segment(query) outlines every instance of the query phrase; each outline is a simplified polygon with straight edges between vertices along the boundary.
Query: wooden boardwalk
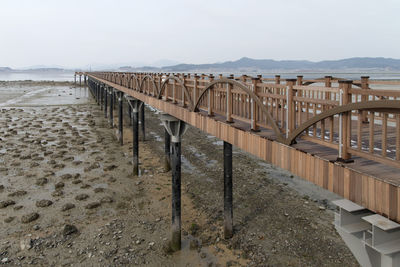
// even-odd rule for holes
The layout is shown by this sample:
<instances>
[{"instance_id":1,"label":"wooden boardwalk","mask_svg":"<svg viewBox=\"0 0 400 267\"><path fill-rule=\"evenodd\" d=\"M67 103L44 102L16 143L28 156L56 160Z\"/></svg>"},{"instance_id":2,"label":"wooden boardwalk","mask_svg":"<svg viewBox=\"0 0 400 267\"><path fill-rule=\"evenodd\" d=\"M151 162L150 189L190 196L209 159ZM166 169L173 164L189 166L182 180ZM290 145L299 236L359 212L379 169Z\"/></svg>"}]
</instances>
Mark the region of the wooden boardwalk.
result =
<instances>
[{"instance_id":1,"label":"wooden boardwalk","mask_svg":"<svg viewBox=\"0 0 400 267\"><path fill-rule=\"evenodd\" d=\"M370 89L373 84L381 84L400 87L400 83L390 82L372 81L365 77L358 81L341 81L330 76L314 80L304 80L301 76L296 79L281 80L278 75L273 79L246 76L236 77L221 77L216 78L211 75L176 74L93 72L95 73L76 73L85 76L100 87L110 87L171 115L189 124L236 146L254 155L373 211L400 223L400 90L380 90Z\"/></svg>"}]
</instances>

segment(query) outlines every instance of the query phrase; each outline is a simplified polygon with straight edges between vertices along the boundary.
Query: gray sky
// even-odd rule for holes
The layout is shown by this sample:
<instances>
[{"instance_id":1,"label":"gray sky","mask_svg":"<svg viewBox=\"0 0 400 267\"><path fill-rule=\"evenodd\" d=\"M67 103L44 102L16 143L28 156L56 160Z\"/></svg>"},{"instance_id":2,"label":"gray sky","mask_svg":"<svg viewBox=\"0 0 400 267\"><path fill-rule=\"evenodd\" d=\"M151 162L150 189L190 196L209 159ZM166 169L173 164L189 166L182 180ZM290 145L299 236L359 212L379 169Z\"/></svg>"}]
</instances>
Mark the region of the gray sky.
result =
<instances>
[{"instance_id":1,"label":"gray sky","mask_svg":"<svg viewBox=\"0 0 400 267\"><path fill-rule=\"evenodd\" d=\"M0 0L0 66L21 67L36 65L58 65L70 67L79 67L97 64L133 63L142 64L150 64L161 59L168 59L186 63L211 63L237 59L244 56L263 59L305 59L314 61L352 57L385 57L400 58L400 0L286 0L276 1L249 0L245 1L229 0L200 1L160 0L137 1L133 0Z\"/></svg>"}]
</instances>

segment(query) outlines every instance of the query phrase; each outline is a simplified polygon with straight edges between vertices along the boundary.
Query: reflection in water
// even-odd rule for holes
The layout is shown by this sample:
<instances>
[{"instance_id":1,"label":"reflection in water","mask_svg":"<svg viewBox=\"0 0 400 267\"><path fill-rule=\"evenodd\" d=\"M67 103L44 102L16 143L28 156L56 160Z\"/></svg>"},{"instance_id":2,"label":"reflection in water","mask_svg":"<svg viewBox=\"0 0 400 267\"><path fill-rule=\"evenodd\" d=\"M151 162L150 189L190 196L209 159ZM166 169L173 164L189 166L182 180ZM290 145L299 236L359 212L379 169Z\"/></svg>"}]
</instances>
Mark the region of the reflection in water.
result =
<instances>
[{"instance_id":1,"label":"reflection in water","mask_svg":"<svg viewBox=\"0 0 400 267\"><path fill-rule=\"evenodd\" d=\"M23 81L27 80L38 81L74 81L74 72L70 71L65 71L67 72L33 72L13 73L15 72L8 73L4 73L0 72L0 81ZM79 83L79 78L77 80Z\"/></svg>"}]
</instances>

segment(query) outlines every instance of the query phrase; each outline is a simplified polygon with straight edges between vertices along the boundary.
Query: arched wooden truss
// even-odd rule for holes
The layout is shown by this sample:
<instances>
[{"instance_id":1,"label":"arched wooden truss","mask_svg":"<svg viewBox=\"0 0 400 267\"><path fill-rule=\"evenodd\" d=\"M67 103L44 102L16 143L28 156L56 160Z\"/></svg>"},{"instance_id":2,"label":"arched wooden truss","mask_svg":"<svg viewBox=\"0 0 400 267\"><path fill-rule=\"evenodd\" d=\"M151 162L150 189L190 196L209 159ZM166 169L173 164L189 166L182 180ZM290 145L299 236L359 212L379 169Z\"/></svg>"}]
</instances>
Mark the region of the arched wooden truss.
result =
<instances>
[{"instance_id":1,"label":"arched wooden truss","mask_svg":"<svg viewBox=\"0 0 400 267\"><path fill-rule=\"evenodd\" d=\"M348 112L355 110L367 110L379 112L385 112L389 111L393 113L400 113L400 100L379 100L377 101L370 101L364 102L352 103L345 105L336 107L328 110L313 117L307 121L302 124L289 135L285 140L285 144L290 145L294 142L297 137L305 131L311 126L323 120L332 116Z\"/></svg>"},{"instance_id":2,"label":"arched wooden truss","mask_svg":"<svg viewBox=\"0 0 400 267\"><path fill-rule=\"evenodd\" d=\"M165 91L165 89L170 80L172 80L178 83L178 85L182 87L185 99L189 102L189 109L192 110L193 110L194 105L193 100L187 88L184 83L184 81L179 78L175 76L170 76L167 76L160 86L158 93L158 98L161 99Z\"/></svg>"},{"instance_id":3,"label":"arched wooden truss","mask_svg":"<svg viewBox=\"0 0 400 267\"><path fill-rule=\"evenodd\" d=\"M267 119L270 123L273 130L279 142L284 142L284 138L279 128L276 123L273 119L270 113L267 109L263 104L260 99L256 96L254 92L241 82L232 79L224 78L220 78L210 82L197 99L193 109L194 112L197 112L199 108L200 101L209 90L213 90L217 84L229 84L238 88L245 92L250 98L250 99L256 103L261 110L263 114L267 117Z\"/></svg>"}]
</instances>

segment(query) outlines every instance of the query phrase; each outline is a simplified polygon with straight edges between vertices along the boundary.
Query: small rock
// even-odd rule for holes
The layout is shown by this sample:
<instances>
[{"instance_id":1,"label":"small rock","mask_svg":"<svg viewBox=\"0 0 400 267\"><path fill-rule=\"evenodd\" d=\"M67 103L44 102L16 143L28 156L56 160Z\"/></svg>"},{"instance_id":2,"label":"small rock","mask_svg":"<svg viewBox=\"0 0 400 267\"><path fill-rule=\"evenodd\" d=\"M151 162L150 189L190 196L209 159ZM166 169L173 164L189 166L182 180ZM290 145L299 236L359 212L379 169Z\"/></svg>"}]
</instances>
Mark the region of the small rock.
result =
<instances>
[{"instance_id":1,"label":"small rock","mask_svg":"<svg viewBox=\"0 0 400 267\"><path fill-rule=\"evenodd\" d=\"M104 188L98 187L100 188L95 188L94 191L95 193L99 193L104 192Z\"/></svg>"},{"instance_id":2,"label":"small rock","mask_svg":"<svg viewBox=\"0 0 400 267\"><path fill-rule=\"evenodd\" d=\"M40 226L38 225L34 225L33 228L33 230L38 231L36 230L40 230Z\"/></svg>"},{"instance_id":3,"label":"small rock","mask_svg":"<svg viewBox=\"0 0 400 267\"><path fill-rule=\"evenodd\" d=\"M54 203L50 200L42 199L44 200L40 200L36 202L36 206L39 207L47 207L53 204Z\"/></svg>"},{"instance_id":4,"label":"small rock","mask_svg":"<svg viewBox=\"0 0 400 267\"><path fill-rule=\"evenodd\" d=\"M3 258L1 261L1 263L8 263L8 258Z\"/></svg>"},{"instance_id":5,"label":"small rock","mask_svg":"<svg viewBox=\"0 0 400 267\"><path fill-rule=\"evenodd\" d=\"M326 210L326 207L322 206L319 206L319 209L322 210Z\"/></svg>"},{"instance_id":6,"label":"small rock","mask_svg":"<svg viewBox=\"0 0 400 267\"><path fill-rule=\"evenodd\" d=\"M65 211L75 208L75 205L71 203L67 203L63 205L61 209L63 211Z\"/></svg>"},{"instance_id":7,"label":"small rock","mask_svg":"<svg viewBox=\"0 0 400 267\"><path fill-rule=\"evenodd\" d=\"M105 171L110 171L118 167L119 166L113 165L108 165L110 166L106 166L102 169Z\"/></svg>"},{"instance_id":8,"label":"small rock","mask_svg":"<svg viewBox=\"0 0 400 267\"><path fill-rule=\"evenodd\" d=\"M102 204L103 203L112 203L113 201L113 200L110 196L106 196L104 197L100 200Z\"/></svg>"},{"instance_id":9,"label":"small rock","mask_svg":"<svg viewBox=\"0 0 400 267\"><path fill-rule=\"evenodd\" d=\"M34 212L32 213L30 213L22 216L21 218L21 222L23 223L27 223L37 220L39 218L39 214Z\"/></svg>"},{"instance_id":10,"label":"small rock","mask_svg":"<svg viewBox=\"0 0 400 267\"><path fill-rule=\"evenodd\" d=\"M41 186L42 186L48 183L48 179L46 178L40 178L36 180L36 185Z\"/></svg>"},{"instance_id":11,"label":"small rock","mask_svg":"<svg viewBox=\"0 0 400 267\"><path fill-rule=\"evenodd\" d=\"M1 201L0 204L0 208L5 208L11 205L15 205L16 204L15 201L11 200L3 200L5 201Z\"/></svg>"},{"instance_id":12,"label":"small rock","mask_svg":"<svg viewBox=\"0 0 400 267\"><path fill-rule=\"evenodd\" d=\"M11 216L4 219L5 224L6 223L9 223L13 221L15 218L16 217Z\"/></svg>"},{"instance_id":13,"label":"small rock","mask_svg":"<svg viewBox=\"0 0 400 267\"><path fill-rule=\"evenodd\" d=\"M57 189L62 188L66 185L62 182L59 182L55 184L55 188Z\"/></svg>"},{"instance_id":14,"label":"small rock","mask_svg":"<svg viewBox=\"0 0 400 267\"><path fill-rule=\"evenodd\" d=\"M11 193L7 196L11 197L22 196L27 194L27 191L23 190L20 190L16 191L12 193Z\"/></svg>"},{"instance_id":15,"label":"small rock","mask_svg":"<svg viewBox=\"0 0 400 267\"><path fill-rule=\"evenodd\" d=\"M65 174L61 176L60 175L61 179L66 179L64 180L68 179L71 179L72 177L72 175L68 173L66 174Z\"/></svg>"},{"instance_id":16,"label":"small rock","mask_svg":"<svg viewBox=\"0 0 400 267\"><path fill-rule=\"evenodd\" d=\"M19 210L23 208L23 206L21 205L17 205L16 207L15 205L13 209L15 210Z\"/></svg>"},{"instance_id":17,"label":"small rock","mask_svg":"<svg viewBox=\"0 0 400 267\"><path fill-rule=\"evenodd\" d=\"M27 249L28 250L32 248L32 240L29 238L25 239L24 239L20 241L20 249L23 250Z\"/></svg>"},{"instance_id":18,"label":"small rock","mask_svg":"<svg viewBox=\"0 0 400 267\"><path fill-rule=\"evenodd\" d=\"M88 204L84 207L87 209L93 209L98 207L102 204L99 202L93 202Z\"/></svg>"},{"instance_id":19,"label":"small rock","mask_svg":"<svg viewBox=\"0 0 400 267\"><path fill-rule=\"evenodd\" d=\"M73 179L72 184L77 184L82 183L82 180L76 179L78 180L74 180Z\"/></svg>"},{"instance_id":20,"label":"small rock","mask_svg":"<svg viewBox=\"0 0 400 267\"><path fill-rule=\"evenodd\" d=\"M76 226L72 225L65 225L63 231L63 235L66 236L70 235L74 233L78 232L78 230Z\"/></svg>"},{"instance_id":21,"label":"small rock","mask_svg":"<svg viewBox=\"0 0 400 267\"><path fill-rule=\"evenodd\" d=\"M54 197L59 197L63 195L65 193L61 190L56 190L50 194Z\"/></svg>"},{"instance_id":22,"label":"small rock","mask_svg":"<svg viewBox=\"0 0 400 267\"><path fill-rule=\"evenodd\" d=\"M90 197L86 194L80 194L76 196L75 199L81 201L86 199Z\"/></svg>"}]
</instances>

